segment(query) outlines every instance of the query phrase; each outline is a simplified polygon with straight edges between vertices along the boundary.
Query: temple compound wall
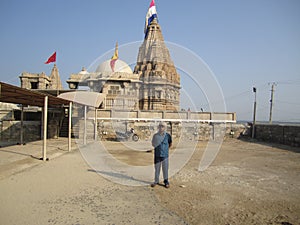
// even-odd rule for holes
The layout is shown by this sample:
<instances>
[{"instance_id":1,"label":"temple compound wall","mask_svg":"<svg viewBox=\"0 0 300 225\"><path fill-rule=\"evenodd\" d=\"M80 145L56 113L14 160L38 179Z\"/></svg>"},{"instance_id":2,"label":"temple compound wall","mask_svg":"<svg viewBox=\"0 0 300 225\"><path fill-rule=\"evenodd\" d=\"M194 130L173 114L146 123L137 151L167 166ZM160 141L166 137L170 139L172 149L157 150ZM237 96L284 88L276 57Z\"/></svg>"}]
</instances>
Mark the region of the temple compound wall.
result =
<instances>
[{"instance_id":1,"label":"temple compound wall","mask_svg":"<svg viewBox=\"0 0 300 225\"><path fill-rule=\"evenodd\" d=\"M265 141L267 142L283 144L298 147L300 146L300 125L290 125L286 124L282 125L276 124L256 124L255 127L255 138L261 141Z\"/></svg>"},{"instance_id":2,"label":"temple compound wall","mask_svg":"<svg viewBox=\"0 0 300 225\"><path fill-rule=\"evenodd\" d=\"M172 136L173 140L198 141L205 141L212 140L221 141L227 138L237 138L244 133L245 133L248 128L243 124L206 123L206 122L173 122L167 122L168 127L167 130ZM134 129L136 134L139 136L140 140L149 141L152 139L153 135L157 132L157 128L158 122L152 121L135 121L105 120L101 120L97 119L97 139L104 141L108 140L115 141L120 141L117 136L116 132L124 133L132 128ZM83 128L84 126L84 120L78 120L75 122L74 120L74 128L77 132L74 134L77 139L78 137L79 142L82 142L84 138ZM94 120L88 118L87 123L87 133L86 139L90 142L94 141Z\"/></svg>"},{"instance_id":3,"label":"temple compound wall","mask_svg":"<svg viewBox=\"0 0 300 225\"><path fill-rule=\"evenodd\" d=\"M83 140L84 136L84 130L86 130L86 136L87 140L93 141L95 137L95 129L97 129L97 137L101 140L118 140L117 133L127 133L132 127L141 140L150 140L155 132L156 132L159 121L163 120L167 122L169 131L174 139L191 140L219 140L225 137L238 137L240 133L244 132L246 127L242 125L236 125L236 113L221 113L199 112L182 111L178 112L170 111L151 111L141 110L133 111L111 110L89 110L86 116L86 128L84 128L84 112L83 108L77 108L73 124L74 136L80 140ZM95 124L95 112L97 116L96 125Z\"/></svg>"}]
</instances>

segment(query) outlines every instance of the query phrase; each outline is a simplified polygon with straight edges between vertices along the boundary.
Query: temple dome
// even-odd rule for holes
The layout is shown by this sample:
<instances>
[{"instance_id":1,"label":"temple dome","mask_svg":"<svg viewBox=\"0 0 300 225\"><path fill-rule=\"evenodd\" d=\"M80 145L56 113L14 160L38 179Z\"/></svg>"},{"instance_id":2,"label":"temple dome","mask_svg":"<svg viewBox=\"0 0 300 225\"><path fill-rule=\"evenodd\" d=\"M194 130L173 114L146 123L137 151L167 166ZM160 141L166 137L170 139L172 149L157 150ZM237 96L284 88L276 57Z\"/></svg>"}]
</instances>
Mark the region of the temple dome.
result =
<instances>
[{"instance_id":1,"label":"temple dome","mask_svg":"<svg viewBox=\"0 0 300 225\"><path fill-rule=\"evenodd\" d=\"M96 72L97 73L107 73L120 72L129 73L133 73L132 69L128 66L128 64L123 61L119 59L115 60L114 71L112 70L110 61L112 60L108 60L102 63L97 67Z\"/></svg>"},{"instance_id":2,"label":"temple dome","mask_svg":"<svg viewBox=\"0 0 300 225\"><path fill-rule=\"evenodd\" d=\"M84 66L82 69L78 74L83 75L88 75L89 73L85 68Z\"/></svg>"}]
</instances>

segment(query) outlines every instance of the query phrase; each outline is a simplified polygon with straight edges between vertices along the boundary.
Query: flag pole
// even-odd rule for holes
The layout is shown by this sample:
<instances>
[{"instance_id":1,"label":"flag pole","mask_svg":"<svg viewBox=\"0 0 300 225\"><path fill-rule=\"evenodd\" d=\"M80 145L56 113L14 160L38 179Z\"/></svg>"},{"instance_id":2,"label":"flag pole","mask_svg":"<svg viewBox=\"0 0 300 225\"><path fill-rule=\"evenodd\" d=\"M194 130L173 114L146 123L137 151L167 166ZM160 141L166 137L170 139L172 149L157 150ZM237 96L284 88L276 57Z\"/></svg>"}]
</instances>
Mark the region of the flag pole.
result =
<instances>
[{"instance_id":1,"label":"flag pole","mask_svg":"<svg viewBox=\"0 0 300 225\"><path fill-rule=\"evenodd\" d=\"M59 95L59 90L58 90L58 76L57 76L57 79L56 79L56 97ZM56 51L55 51L55 62L54 62L54 66L57 67L56 63L57 63L57 60L56 60ZM58 68L57 68L57 71L58 71ZM57 74L58 75L58 74Z\"/></svg>"}]
</instances>

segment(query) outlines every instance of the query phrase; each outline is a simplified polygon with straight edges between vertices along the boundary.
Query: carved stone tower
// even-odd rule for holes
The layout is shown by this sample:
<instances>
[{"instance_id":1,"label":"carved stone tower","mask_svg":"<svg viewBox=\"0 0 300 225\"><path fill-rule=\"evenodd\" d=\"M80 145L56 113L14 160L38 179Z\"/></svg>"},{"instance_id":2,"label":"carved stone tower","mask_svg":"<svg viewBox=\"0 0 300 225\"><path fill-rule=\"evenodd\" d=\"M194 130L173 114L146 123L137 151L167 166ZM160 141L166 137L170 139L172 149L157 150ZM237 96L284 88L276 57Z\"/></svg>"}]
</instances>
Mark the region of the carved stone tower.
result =
<instances>
[{"instance_id":1,"label":"carved stone tower","mask_svg":"<svg viewBox=\"0 0 300 225\"><path fill-rule=\"evenodd\" d=\"M158 23L155 17L145 30L145 39L142 45L140 46L136 65L133 73L139 74L139 77L143 84L140 90L140 95L139 106L141 110L167 110L178 111L180 102L180 76L177 72L173 62L171 59L169 51L165 45L160 25Z\"/></svg>"},{"instance_id":2,"label":"carved stone tower","mask_svg":"<svg viewBox=\"0 0 300 225\"><path fill-rule=\"evenodd\" d=\"M21 86L22 88L31 89L38 89L42 90L46 89L53 90L61 90L63 89L59 73L56 64L54 64L51 73L49 77L43 72L39 74L40 73L31 73L23 72L21 76L19 77L21 82Z\"/></svg>"},{"instance_id":3,"label":"carved stone tower","mask_svg":"<svg viewBox=\"0 0 300 225\"><path fill-rule=\"evenodd\" d=\"M55 90L61 90L63 89L60 77L57 66L56 65L55 63L54 66L52 69L50 77L49 77L51 81L50 85L50 89Z\"/></svg>"}]
</instances>

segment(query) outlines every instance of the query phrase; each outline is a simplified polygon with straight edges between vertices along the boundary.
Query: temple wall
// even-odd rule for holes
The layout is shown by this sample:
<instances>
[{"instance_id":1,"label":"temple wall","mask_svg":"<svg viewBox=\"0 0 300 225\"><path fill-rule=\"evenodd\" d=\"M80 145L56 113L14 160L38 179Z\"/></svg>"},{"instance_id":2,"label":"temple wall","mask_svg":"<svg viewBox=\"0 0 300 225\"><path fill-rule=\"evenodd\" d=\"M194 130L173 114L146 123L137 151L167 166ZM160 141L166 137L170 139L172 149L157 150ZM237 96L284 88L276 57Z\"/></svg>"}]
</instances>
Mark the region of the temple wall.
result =
<instances>
[{"instance_id":1,"label":"temple wall","mask_svg":"<svg viewBox=\"0 0 300 225\"><path fill-rule=\"evenodd\" d=\"M190 141L203 141L214 140L219 141L223 140L227 138L237 138L247 132L248 127L242 124L207 123L187 122L167 122L168 126L167 131L172 135L173 139L179 140ZM142 121L108 120L97 119L97 137L101 140L118 140L118 136L117 133L124 133L134 127L135 132L141 140L151 141L152 137L157 131L158 121ZM94 119L88 119L86 126L86 138L88 142L94 141ZM79 132L75 135L79 140L83 140L84 136L84 120L80 119L74 123L75 129Z\"/></svg>"},{"instance_id":2,"label":"temple wall","mask_svg":"<svg viewBox=\"0 0 300 225\"><path fill-rule=\"evenodd\" d=\"M21 122L19 121L1 121L0 124L0 140L1 146L12 143L10 144L20 143L21 126ZM39 140L41 139L41 122L39 121L23 121L23 140L25 143L28 142Z\"/></svg>"},{"instance_id":3,"label":"temple wall","mask_svg":"<svg viewBox=\"0 0 300 225\"><path fill-rule=\"evenodd\" d=\"M171 111L133 111L111 110L97 110L97 137L103 140L117 140L117 132L124 133L132 128L133 128L141 140L150 140L155 132L157 131L157 125L162 119L168 123L168 130L174 138L185 140L201 140L205 141L210 140L218 140L226 138L238 137L248 129L246 126L240 124L236 124L236 113L219 113L199 112L181 111L177 112ZM95 110L92 109L87 112L86 136L87 140L93 141L95 136L94 130L95 128ZM84 138L84 120L82 116L81 118L74 118L73 127L78 132L74 135L81 140ZM216 121L211 120L216 118Z\"/></svg>"},{"instance_id":4,"label":"temple wall","mask_svg":"<svg viewBox=\"0 0 300 225\"><path fill-rule=\"evenodd\" d=\"M3 146L12 144L21 143L21 127L20 114L21 114L20 110L14 110L12 109L8 110L0 109L0 147ZM42 139L42 131L41 112L40 111L36 112L24 112L23 131L23 142L25 143ZM61 124L60 123L63 117L62 112L56 111L51 111L51 109L48 113L48 121L47 134L47 138L58 138Z\"/></svg>"},{"instance_id":5,"label":"temple wall","mask_svg":"<svg viewBox=\"0 0 300 225\"><path fill-rule=\"evenodd\" d=\"M259 140L268 142L277 143L293 146L298 147L300 146L300 125L286 125L266 124L256 124L255 127L255 138Z\"/></svg>"}]
</instances>

